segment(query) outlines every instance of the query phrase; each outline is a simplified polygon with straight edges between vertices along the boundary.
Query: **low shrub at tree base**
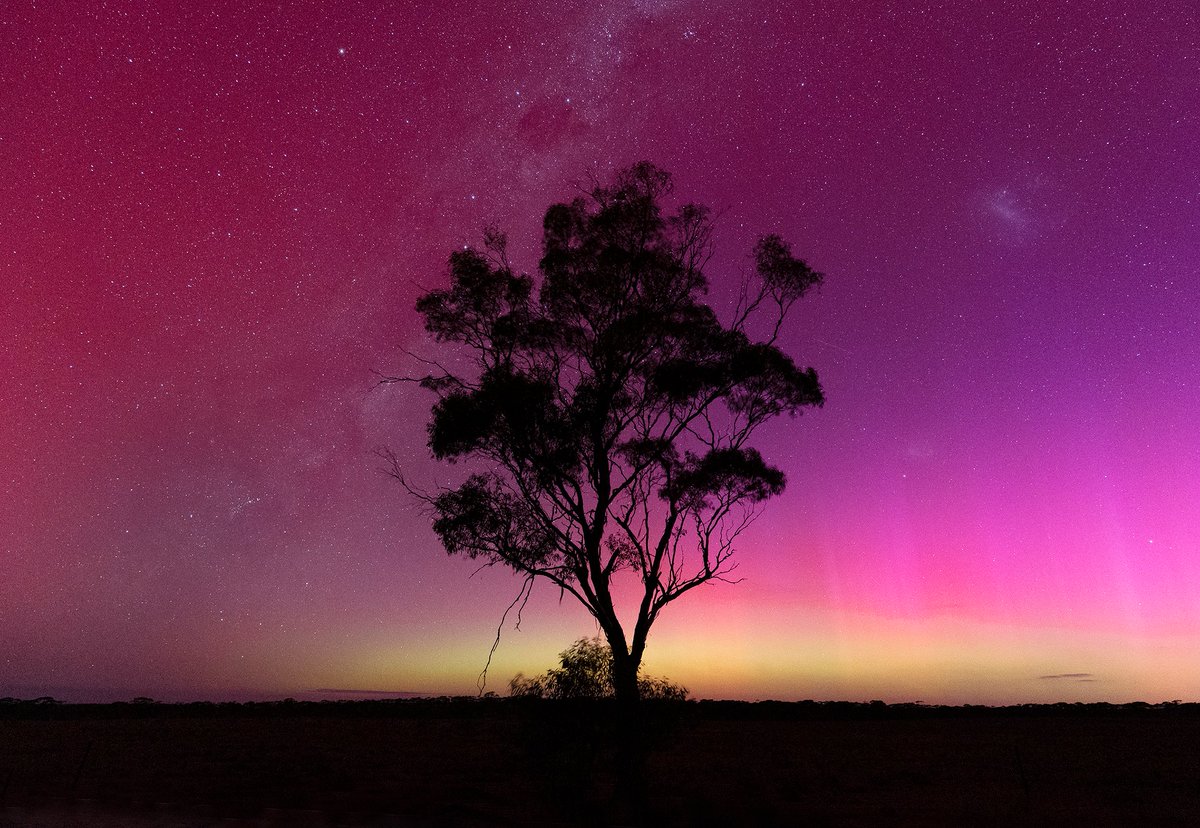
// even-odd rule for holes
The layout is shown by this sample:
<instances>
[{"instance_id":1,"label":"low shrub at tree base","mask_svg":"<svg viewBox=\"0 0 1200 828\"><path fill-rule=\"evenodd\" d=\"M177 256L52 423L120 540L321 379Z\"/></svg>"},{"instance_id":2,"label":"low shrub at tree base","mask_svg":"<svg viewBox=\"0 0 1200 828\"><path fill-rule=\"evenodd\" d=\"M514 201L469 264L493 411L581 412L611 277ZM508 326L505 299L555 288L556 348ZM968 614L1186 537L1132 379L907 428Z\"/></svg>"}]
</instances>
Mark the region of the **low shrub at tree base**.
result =
<instances>
[{"instance_id":1,"label":"low shrub at tree base","mask_svg":"<svg viewBox=\"0 0 1200 828\"><path fill-rule=\"evenodd\" d=\"M580 638L560 655L560 666L549 670L541 676L529 677L519 674L510 681L510 696L519 697L563 700L572 699L608 699L616 696L612 670L613 658L611 649L602 638ZM637 680L639 697L644 700L685 701L689 695L687 689L665 678L639 675Z\"/></svg>"}]
</instances>

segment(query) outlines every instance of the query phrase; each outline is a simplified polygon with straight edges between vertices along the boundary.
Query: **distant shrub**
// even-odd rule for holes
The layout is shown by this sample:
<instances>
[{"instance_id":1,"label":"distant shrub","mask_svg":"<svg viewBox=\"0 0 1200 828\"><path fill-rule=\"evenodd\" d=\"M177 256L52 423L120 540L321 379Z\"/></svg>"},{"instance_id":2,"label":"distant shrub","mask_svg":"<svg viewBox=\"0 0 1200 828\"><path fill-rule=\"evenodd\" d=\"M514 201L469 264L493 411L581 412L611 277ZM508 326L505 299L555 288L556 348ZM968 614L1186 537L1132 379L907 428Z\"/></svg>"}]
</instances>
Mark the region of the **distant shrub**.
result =
<instances>
[{"instance_id":1,"label":"distant shrub","mask_svg":"<svg viewBox=\"0 0 1200 828\"><path fill-rule=\"evenodd\" d=\"M519 674L510 681L509 696L548 699L606 699L615 697L612 675L612 651L602 638L580 638L559 655L560 665L539 676L529 677ZM646 700L685 701L689 695L687 689L662 677L640 677L638 681L639 697Z\"/></svg>"}]
</instances>

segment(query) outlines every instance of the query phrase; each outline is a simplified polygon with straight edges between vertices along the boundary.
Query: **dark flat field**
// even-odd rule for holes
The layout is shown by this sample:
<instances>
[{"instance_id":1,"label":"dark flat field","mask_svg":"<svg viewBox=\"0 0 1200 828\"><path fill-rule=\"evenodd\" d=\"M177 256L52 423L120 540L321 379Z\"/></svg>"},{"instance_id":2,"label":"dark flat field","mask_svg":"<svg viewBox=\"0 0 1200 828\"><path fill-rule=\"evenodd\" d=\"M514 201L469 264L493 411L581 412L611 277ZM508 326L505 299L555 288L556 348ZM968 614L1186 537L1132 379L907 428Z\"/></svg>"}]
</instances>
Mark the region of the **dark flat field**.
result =
<instances>
[{"instance_id":1,"label":"dark flat field","mask_svg":"<svg viewBox=\"0 0 1200 828\"><path fill-rule=\"evenodd\" d=\"M1063 706L991 709L864 705L695 703L646 711L631 742L608 709L461 700L437 702L286 703L250 705L0 705L0 826L141 825L615 825L1184 825L1200 821L1200 713L1195 706ZM619 769L641 766L635 777Z\"/></svg>"}]
</instances>

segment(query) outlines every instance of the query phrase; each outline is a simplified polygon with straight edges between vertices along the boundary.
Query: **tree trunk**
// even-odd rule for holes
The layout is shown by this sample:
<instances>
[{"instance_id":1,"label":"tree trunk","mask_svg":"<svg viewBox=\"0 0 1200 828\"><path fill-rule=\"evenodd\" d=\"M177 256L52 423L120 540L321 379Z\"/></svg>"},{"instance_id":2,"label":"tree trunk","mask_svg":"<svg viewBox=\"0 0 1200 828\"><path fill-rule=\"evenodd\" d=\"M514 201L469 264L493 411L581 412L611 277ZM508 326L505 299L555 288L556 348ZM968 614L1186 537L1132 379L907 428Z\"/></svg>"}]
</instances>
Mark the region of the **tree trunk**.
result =
<instances>
[{"instance_id":1,"label":"tree trunk","mask_svg":"<svg viewBox=\"0 0 1200 828\"><path fill-rule=\"evenodd\" d=\"M634 706L638 703L640 696L637 679L640 665L632 656L614 651L612 668L613 672L613 684L616 699L621 706Z\"/></svg>"},{"instance_id":2,"label":"tree trunk","mask_svg":"<svg viewBox=\"0 0 1200 828\"><path fill-rule=\"evenodd\" d=\"M647 796L645 772L647 749L642 718L646 712L640 704L640 696L637 679L641 660L628 653L614 654L613 667L613 680L617 706L615 728L616 750L614 758L616 810L620 822L632 825L643 824L646 820L646 806Z\"/></svg>"}]
</instances>

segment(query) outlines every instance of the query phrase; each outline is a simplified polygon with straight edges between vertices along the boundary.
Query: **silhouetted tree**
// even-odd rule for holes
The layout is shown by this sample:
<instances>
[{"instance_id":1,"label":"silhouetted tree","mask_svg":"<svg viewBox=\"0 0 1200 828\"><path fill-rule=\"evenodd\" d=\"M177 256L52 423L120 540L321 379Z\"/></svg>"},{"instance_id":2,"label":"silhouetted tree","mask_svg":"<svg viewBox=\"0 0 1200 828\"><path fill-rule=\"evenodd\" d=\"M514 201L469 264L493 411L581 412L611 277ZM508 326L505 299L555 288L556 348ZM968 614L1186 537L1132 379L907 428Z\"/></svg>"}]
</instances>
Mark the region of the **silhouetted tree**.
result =
<instances>
[{"instance_id":1,"label":"silhouetted tree","mask_svg":"<svg viewBox=\"0 0 1200 828\"><path fill-rule=\"evenodd\" d=\"M541 676L529 677L519 674L510 681L510 695L548 699L606 699L615 697L612 666L613 658L611 647L599 637L579 639L559 654L560 666L549 670ZM664 678L639 676L637 680L640 699L683 701L689 696L687 689Z\"/></svg>"},{"instance_id":2,"label":"silhouetted tree","mask_svg":"<svg viewBox=\"0 0 1200 828\"><path fill-rule=\"evenodd\" d=\"M468 373L441 367L422 378L384 378L384 382L412 380L438 395L427 430L435 459L485 461L486 470L470 474L460 486L425 496L435 515L433 527L448 552L507 566L533 581L542 577L581 602L595 617L612 652L612 682L618 699L637 700L639 669L652 625L668 604L701 584L726 578L733 569L734 542L766 499L784 491L785 476L749 444L754 431L774 417L824 403L816 371L799 367L775 343L791 307L823 277L794 255L779 236L764 236L754 248L754 271L724 323L704 301L713 230L708 209L688 203L666 216L660 203L671 191L670 174L645 161L618 172L613 183L546 210L539 279L512 269L504 233L486 230L483 249L456 250L449 258L450 287L427 292L415 304L437 341L460 346L471 365ZM630 627L621 622L611 587L620 572L633 572L642 587ZM392 473L404 480L393 456Z\"/></svg>"}]
</instances>

